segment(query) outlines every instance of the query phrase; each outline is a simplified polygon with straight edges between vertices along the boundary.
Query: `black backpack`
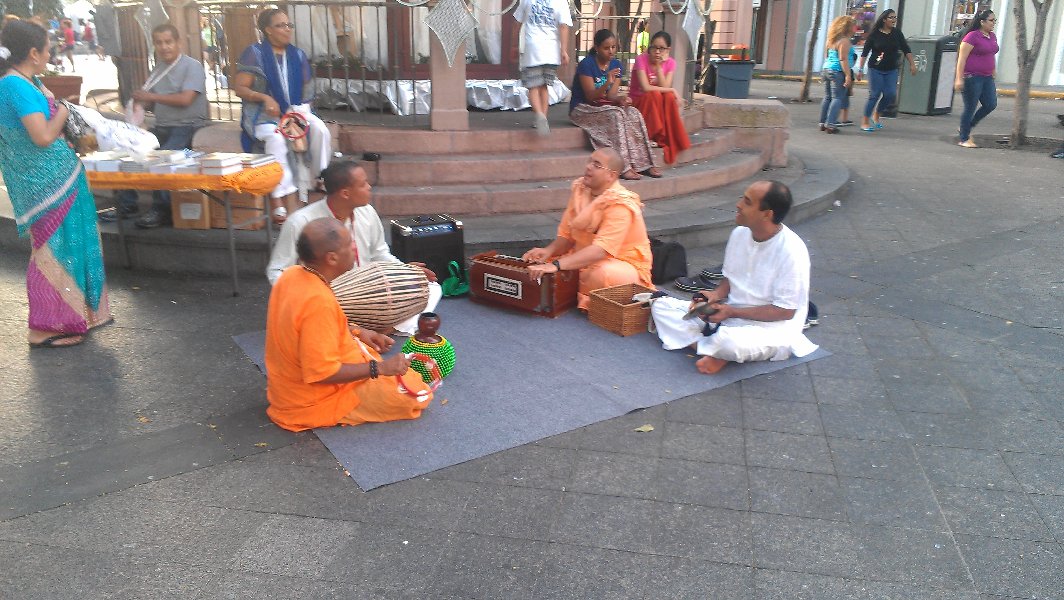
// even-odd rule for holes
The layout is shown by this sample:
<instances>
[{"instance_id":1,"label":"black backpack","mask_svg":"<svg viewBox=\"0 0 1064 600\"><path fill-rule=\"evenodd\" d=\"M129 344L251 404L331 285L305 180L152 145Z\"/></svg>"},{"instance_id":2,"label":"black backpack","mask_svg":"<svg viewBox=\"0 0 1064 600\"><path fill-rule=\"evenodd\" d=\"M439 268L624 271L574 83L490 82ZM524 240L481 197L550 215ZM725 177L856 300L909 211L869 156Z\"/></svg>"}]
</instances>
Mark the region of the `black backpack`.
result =
<instances>
[{"instance_id":1,"label":"black backpack","mask_svg":"<svg viewBox=\"0 0 1064 600\"><path fill-rule=\"evenodd\" d=\"M666 241L656 238L650 238L652 257L652 282L657 283L664 283L678 278L687 276L688 266L685 248L679 242Z\"/></svg>"}]
</instances>

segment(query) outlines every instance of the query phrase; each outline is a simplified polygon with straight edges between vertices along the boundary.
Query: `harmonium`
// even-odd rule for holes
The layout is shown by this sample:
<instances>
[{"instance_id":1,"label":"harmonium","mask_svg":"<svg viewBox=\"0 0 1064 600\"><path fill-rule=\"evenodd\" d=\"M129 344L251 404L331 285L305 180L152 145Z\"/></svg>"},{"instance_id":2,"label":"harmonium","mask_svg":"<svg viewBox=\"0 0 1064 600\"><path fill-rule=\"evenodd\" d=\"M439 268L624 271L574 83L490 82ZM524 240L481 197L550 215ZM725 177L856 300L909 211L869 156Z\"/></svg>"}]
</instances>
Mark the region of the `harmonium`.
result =
<instances>
[{"instance_id":1,"label":"harmonium","mask_svg":"<svg viewBox=\"0 0 1064 600\"><path fill-rule=\"evenodd\" d=\"M538 282L527 269L531 264L517 257L500 255L493 251L475 255L472 259L469 274L471 299L481 303L506 307L528 312L538 316L555 317L575 306L579 279L579 271L566 271L544 274Z\"/></svg>"}]
</instances>

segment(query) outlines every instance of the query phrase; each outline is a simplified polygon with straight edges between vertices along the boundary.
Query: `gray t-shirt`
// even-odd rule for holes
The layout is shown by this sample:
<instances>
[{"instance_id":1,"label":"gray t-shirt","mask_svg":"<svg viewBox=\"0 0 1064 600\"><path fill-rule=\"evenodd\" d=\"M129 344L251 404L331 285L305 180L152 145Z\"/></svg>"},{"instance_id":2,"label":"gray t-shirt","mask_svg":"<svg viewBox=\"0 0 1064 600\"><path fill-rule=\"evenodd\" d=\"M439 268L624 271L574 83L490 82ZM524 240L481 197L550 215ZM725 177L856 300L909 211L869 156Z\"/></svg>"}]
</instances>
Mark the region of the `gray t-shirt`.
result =
<instances>
[{"instance_id":1,"label":"gray t-shirt","mask_svg":"<svg viewBox=\"0 0 1064 600\"><path fill-rule=\"evenodd\" d=\"M187 55L182 54L172 69L147 91L165 95L181 93L190 89L198 92L196 98L191 105L184 107L170 106L156 101L154 111L157 126L165 127L186 126L202 127L207 119L208 110L206 97L205 72L202 64ZM149 77L149 81L171 66L160 61L156 65Z\"/></svg>"}]
</instances>

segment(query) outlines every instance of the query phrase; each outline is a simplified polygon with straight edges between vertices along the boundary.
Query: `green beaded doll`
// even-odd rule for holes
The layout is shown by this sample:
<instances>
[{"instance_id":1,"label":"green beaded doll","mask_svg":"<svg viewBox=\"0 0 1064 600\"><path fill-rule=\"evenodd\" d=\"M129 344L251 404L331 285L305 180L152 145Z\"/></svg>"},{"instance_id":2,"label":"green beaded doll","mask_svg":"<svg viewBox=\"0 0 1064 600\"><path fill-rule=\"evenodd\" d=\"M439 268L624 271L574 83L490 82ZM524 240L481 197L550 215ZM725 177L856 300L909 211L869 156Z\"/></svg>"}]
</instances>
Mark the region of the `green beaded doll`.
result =
<instances>
[{"instance_id":1,"label":"green beaded doll","mask_svg":"<svg viewBox=\"0 0 1064 600\"><path fill-rule=\"evenodd\" d=\"M446 377L453 369L455 362L455 352L453 347L447 339L438 333L440 325L440 317L435 313L428 312L420 314L417 333L406 341L401 350L404 354L419 353L429 356L435 360L440 371L442 377ZM431 371L419 360L412 360L410 366L414 370L420 374L426 383L432 383Z\"/></svg>"}]
</instances>

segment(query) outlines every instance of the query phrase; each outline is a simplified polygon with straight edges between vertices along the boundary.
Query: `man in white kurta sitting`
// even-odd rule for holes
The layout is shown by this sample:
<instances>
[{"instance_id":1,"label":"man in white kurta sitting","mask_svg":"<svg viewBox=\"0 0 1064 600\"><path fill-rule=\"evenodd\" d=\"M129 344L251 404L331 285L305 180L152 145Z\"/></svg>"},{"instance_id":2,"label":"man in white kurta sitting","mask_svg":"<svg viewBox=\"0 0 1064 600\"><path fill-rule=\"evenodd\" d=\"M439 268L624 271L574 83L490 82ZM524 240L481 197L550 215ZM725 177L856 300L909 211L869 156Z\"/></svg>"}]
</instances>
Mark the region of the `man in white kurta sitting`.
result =
<instances>
[{"instance_id":1,"label":"man in white kurta sitting","mask_svg":"<svg viewBox=\"0 0 1064 600\"><path fill-rule=\"evenodd\" d=\"M671 350L693 347L699 356L695 366L702 373L714 375L730 362L777 360L806 356L818 348L802 333L808 305L810 274L810 261L807 249L800 237L782 223L792 204L791 192L784 184L772 181L759 181L748 187L736 207L736 227L731 234L725 250L723 279L715 290L697 292L691 302L665 297L655 300L652 305L652 314L664 349ZM707 303L717 311L707 316L684 319L688 312L701 303Z\"/></svg>"},{"instance_id":2,"label":"man in white kurta sitting","mask_svg":"<svg viewBox=\"0 0 1064 600\"><path fill-rule=\"evenodd\" d=\"M282 226L267 268L267 276L271 284L275 284L284 269L297 263L296 241L306 224L318 218L331 217L341 221L351 233L355 246L355 269L376 262L402 262L392 254L385 240L384 229L379 215L370 204L372 189L364 169L353 161L335 161L321 172L327 194L326 198L308 205L289 216ZM442 291L434 273L421 263L409 263L422 268L429 281L429 297L425 312L433 312L442 296ZM419 314L407 320L393 325L395 332L404 335L413 335L416 331Z\"/></svg>"}]
</instances>

